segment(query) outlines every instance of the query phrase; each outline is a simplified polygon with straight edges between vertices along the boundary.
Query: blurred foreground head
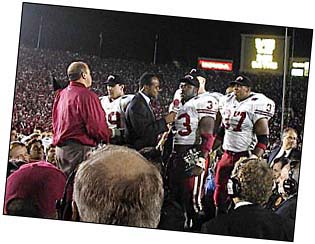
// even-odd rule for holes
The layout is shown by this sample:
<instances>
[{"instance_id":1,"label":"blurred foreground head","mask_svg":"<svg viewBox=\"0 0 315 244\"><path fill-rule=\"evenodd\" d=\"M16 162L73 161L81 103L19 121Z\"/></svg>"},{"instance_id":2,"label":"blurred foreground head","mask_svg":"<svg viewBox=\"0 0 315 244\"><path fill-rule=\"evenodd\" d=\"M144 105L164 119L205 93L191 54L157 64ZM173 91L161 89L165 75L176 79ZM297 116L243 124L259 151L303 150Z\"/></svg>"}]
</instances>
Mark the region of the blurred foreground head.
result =
<instances>
[{"instance_id":1,"label":"blurred foreground head","mask_svg":"<svg viewBox=\"0 0 315 244\"><path fill-rule=\"evenodd\" d=\"M81 221L99 223L141 227L156 228L159 222L163 196L163 185L161 175L155 166L134 150L120 146L109 145L98 150L79 166L74 182L73 202L74 212L78 214Z\"/></svg>"},{"instance_id":2,"label":"blurred foreground head","mask_svg":"<svg viewBox=\"0 0 315 244\"><path fill-rule=\"evenodd\" d=\"M57 218L57 214L55 206L57 200L62 197L64 188L66 181L66 177L64 173L50 163L39 161L40 162L29 163L22 166L8 177L6 187L4 213L10 215L30 217L51 218Z\"/></svg>"},{"instance_id":3,"label":"blurred foreground head","mask_svg":"<svg viewBox=\"0 0 315 244\"><path fill-rule=\"evenodd\" d=\"M242 201L247 201L255 204L264 205L272 193L273 177L272 171L268 165L265 160L257 159L242 159L237 162L232 173L233 177L238 181L239 187L239 191L238 195L234 200L235 202Z\"/></svg>"}]
</instances>

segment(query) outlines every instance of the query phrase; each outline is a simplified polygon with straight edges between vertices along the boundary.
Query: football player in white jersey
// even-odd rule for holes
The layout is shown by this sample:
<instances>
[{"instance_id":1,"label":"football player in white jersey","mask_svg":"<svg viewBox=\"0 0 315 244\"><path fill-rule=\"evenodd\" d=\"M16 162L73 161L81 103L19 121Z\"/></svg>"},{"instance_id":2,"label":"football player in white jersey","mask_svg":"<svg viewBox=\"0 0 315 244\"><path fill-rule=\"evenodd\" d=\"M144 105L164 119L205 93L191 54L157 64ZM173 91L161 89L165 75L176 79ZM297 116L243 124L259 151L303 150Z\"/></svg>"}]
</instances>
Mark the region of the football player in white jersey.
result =
<instances>
[{"instance_id":1,"label":"football player in white jersey","mask_svg":"<svg viewBox=\"0 0 315 244\"><path fill-rule=\"evenodd\" d=\"M219 111L222 117L222 125L216 139L214 149L219 141L223 142L223 146L224 154L216 166L215 179L216 188L214 194L214 202L216 206L216 215L221 214L226 212L229 202L226 185L235 164L241 157L246 157L257 158L261 157L268 144L269 129L268 124L269 119L273 117L275 109L275 103L271 99L260 93L255 93L251 91L252 81L244 75L240 75L235 80L230 83L233 87L233 92L221 98L219 104ZM256 191L259 192L259 187Z\"/></svg>"},{"instance_id":2,"label":"football player in white jersey","mask_svg":"<svg viewBox=\"0 0 315 244\"><path fill-rule=\"evenodd\" d=\"M157 147L162 153L164 161L168 161L164 159L168 159L173 149L173 128L170 124L169 129L166 133L165 131L159 142ZM186 75L191 75L197 79L199 83L198 94L201 94L206 92L205 86L207 79L206 80L207 77L205 73L201 70L199 70L194 68L190 70L190 72ZM175 91L172 102L169 107L169 112L175 112L177 113L182 104L181 99L182 101L182 91L181 86L185 84L184 83L180 83L178 89ZM217 93L215 93L219 96L223 94Z\"/></svg>"},{"instance_id":3,"label":"football player in white jersey","mask_svg":"<svg viewBox=\"0 0 315 244\"><path fill-rule=\"evenodd\" d=\"M103 108L106 113L107 118L106 119L109 128L112 132L110 143L113 144L120 144L118 145L124 144L123 136L124 128L124 119L125 113L127 106L134 96L135 95L124 95L124 81L117 75L109 75L105 83L107 85L107 89L108 95L100 97L100 101Z\"/></svg>"},{"instance_id":4,"label":"football player in white jersey","mask_svg":"<svg viewBox=\"0 0 315 244\"><path fill-rule=\"evenodd\" d=\"M201 70L198 70L194 68L190 70L190 72L186 75L190 75L197 79L199 83L198 92L198 94L201 94L206 92L205 85L207 80L206 77L207 77L205 73ZM180 83L179 86L179 88L175 91L174 96L169 108L169 112L173 111L177 112L177 111L182 104L181 99L181 93L182 91L181 86L184 84Z\"/></svg>"},{"instance_id":5,"label":"football player in white jersey","mask_svg":"<svg viewBox=\"0 0 315 244\"><path fill-rule=\"evenodd\" d=\"M207 159L214 140L213 134L216 115L218 108L218 102L216 98L207 92L198 95L199 82L197 78L191 75L186 75L181 81L181 99L182 105L178 109L175 124L176 132L174 136L174 151L171 156L168 165L168 183L171 196L180 203L184 210L186 215L186 228L192 227L192 221L203 209L201 203L204 187L204 182L207 170Z\"/></svg>"},{"instance_id":6,"label":"football player in white jersey","mask_svg":"<svg viewBox=\"0 0 315 244\"><path fill-rule=\"evenodd\" d=\"M198 94L199 95L207 92L205 87L207 80L207 75L202 70L194 69L194 68L186 75L191 75L196 79L197 79L199 83ZM181 87L185 84L180 82L179 87L175 92L174 95L172 102L169 107L169 112L173 112L172 111L177 113L182 104L181 99L182 101L182 91ZM169 135L171 132L172 127L168 132L165 132L160 143L161 144L163 145L167 137L167 140L171 140ZM211 92L211 94L219 103L220 98L224 95L218 92ZM220 124L221 120L220 116L219 118L216 119L215 128L217 130ZM173 135L171 135L171 138L173 138ZM169 144L171 143L166 143ZM163 151L163 146L162 149Z\"/></svg>"}]
</instances>

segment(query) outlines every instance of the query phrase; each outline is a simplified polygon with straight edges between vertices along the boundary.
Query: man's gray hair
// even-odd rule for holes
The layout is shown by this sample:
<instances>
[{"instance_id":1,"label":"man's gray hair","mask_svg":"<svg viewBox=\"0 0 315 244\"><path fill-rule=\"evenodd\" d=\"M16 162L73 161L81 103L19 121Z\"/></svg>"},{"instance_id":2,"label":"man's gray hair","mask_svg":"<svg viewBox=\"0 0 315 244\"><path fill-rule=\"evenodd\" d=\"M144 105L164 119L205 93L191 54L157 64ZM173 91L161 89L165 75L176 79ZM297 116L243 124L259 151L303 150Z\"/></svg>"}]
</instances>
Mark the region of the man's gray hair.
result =
<instances>
[{"instance_id":1,"label":"man's gray hair","mask_svg":"<svg viewBox=\"0 0 315 244\"><path fill-rule=\"evenodd\" d=\"M134 150L120 146L109 145L96 151L85 161L81 163L75 176L74 185L73 199L76 203L81 221L99 223L141 227L156 228L160 219L160 215L163 199L163 185L162 178L156 167Z\"/></svg>"}]
</instances>

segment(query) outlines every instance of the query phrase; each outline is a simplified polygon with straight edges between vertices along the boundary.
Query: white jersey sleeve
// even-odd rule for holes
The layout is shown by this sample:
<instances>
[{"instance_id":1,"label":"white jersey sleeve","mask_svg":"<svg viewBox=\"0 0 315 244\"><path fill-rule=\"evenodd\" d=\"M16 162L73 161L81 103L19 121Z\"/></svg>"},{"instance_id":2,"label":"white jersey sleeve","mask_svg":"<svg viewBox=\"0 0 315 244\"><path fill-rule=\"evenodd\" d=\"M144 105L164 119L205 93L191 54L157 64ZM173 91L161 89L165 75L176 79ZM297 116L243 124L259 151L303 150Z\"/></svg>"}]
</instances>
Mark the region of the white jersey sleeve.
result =
<instances>
[{"instance_id":1,"label":"white jersey sleeve","mask_svg":"<svg viewBox=\"0 0 315 244\"><path fill-rule=\"evenodd\" d=\"M177 89L175 92L172 102L169 107L169 112L178 112L179 108L182 106L181 99L181 89Z\"/></svg>"},{"instance_id":2,"label":"white jersey sleeve","mask_svg":"<svg viewBox=\"0 0 315 244\"><path fill-rule=\"evenodd\" d=\"M98 99L100 99L101 105L104 111L107 113L107 109L110 105L110 101L108 96L102 96Z\"/></svg>"},{"instance_id":3,"label":"white jersey sleeve","mask_svg":"<svg viewBox=\"0 0 315 244\"><path fill-rule=\"evenodd\" d=\"M129 95L125 95L120 98L120 108L122 113L125 113L127 108L127 107L133 98L135 96L132 94L127 94Z\"/></svg>"},{"instance_id":4,"label":"white jersey sleeve","mask_svg":"<svg viewBox=\"0 0 315 244\"><path fill-rule=\"evenodd\" d=\"M224 95L218 92L211 92L211 94L210 92L211 96L212 96L217 100L218 104L220 100Z\"/></svg>"},{"instance_id":5,"label":"white jersey sleeve","mask_svg":"<svg viewBox=\"0 0 315 244\"><path fill-rule=\"evenodd\" d=\"M268 120L273 117L273 116L275 112L275 105L274 101L273 101L262 94L257 94L252 98L253 104L253 109L252 114L253 112L253 116L252 120L254 124L260 119L263 118L267 118Z\"/></svg>"},{"instance_id":6,"label":"white jersey sleeve","mask_svg":"<svg viewBox=\"0 0 315 244\"><path fill-rule=\"evenodd\" d=\"M215 119L218 111L218 99L210 93L206 92L197 96L194 102L196 110L197 111L199 120L200 120L204 117L209 116Z\"/></svg>"},{"instance_id":7,"label":"white jersey sleeve","mask_svg":"<svg viewBox=\"0 0 315 244\"><path fill-rule=\"evenodd\" d=\"M218 109L221 114L222 112L222 111L225 106L227 101L233 94L234 93L229 93L231 94L223 95L221 96L218 103Z\"/></svg>"}]
</instances>

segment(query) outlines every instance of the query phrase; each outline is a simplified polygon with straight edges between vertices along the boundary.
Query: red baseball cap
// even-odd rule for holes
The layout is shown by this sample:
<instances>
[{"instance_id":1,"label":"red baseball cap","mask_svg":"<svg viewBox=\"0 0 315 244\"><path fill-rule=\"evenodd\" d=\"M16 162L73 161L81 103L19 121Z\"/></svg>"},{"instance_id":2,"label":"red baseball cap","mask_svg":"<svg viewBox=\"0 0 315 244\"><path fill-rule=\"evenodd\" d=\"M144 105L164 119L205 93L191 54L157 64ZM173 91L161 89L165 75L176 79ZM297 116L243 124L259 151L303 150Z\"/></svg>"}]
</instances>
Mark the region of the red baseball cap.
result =
<instances>
[{"instance_id":1,"label":"red baseball cap","mask_svg":"<svg viewBox=\"0 0 315 244\"><path fill-rule=\"evenodd\" d=\"M7 213L7 205L11 200L16 199L30 199L38 205L39 209L40 215L45 218L54 218L56 215L56 210L55 205L57 200L62 198L64 189L66 182L66 176L63 172L53 165L47 162L43 161L38 162L30 163L23 165L16 171L9 176L7 180L5 196L4 209L4 213Z\"/></svg>"}]
</instances>

